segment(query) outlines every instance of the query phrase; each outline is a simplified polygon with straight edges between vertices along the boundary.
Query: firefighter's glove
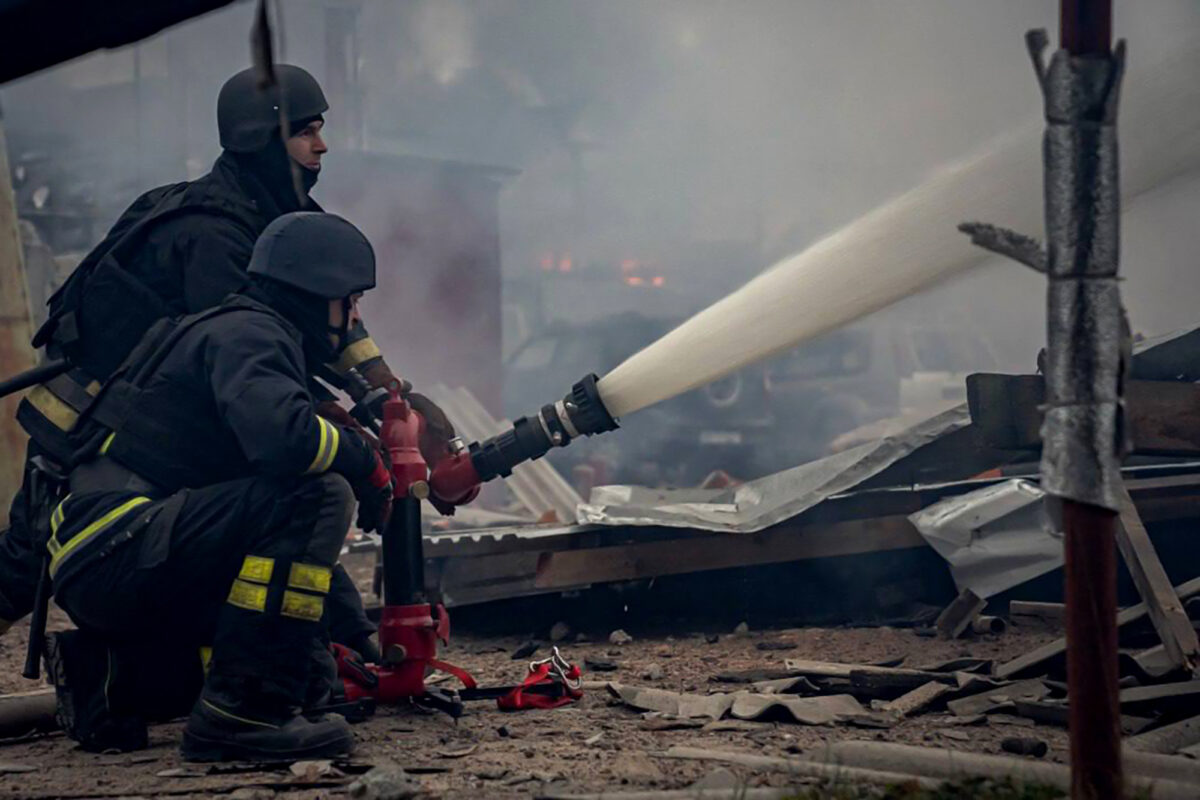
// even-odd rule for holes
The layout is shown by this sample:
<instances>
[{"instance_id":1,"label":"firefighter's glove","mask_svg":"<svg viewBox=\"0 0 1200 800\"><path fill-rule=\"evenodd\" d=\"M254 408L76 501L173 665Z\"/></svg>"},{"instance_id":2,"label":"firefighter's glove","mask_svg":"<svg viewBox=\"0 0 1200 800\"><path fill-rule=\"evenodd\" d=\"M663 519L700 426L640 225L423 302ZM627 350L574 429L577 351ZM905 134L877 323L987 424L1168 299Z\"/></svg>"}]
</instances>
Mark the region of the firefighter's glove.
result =
<instances>
[{"instance_id":1,"label":"firefighter's glove","mask_svg":"<svg viewBox=\"0 0 1200 800\"><path fill-rule=\"evenodd\" d=\"M378 685L378 677L375 672L369 669L362 655L356 651L344 645L334 643L329 646L337 666L338 677L344 680L349 680L368 689L375 689Z\"/></svg>"},{"instance_id":2,"label":"firefighter's glove","mask_svg":"<svg viewBox=\"0 0 1200 800\"><path fill-rule=\"evenodd\" d=\"M455 429L443 411L425 395L410 391L404 396L411 408L421 416L424 422L419 441L420 452L430 469L452 454L449 448L449 442L456 437Z\"/></svg>"},{"instance_id":3,"label":"firefighter's glove","mask_svg":"<svg viewBox=\"0 0 1200 800\"><path fill-rule=\"evenodd\" d=\"M317 403L316 408L317 415L340 426L348 428L356 432L374 450L381 450L378 439L334 399Z\"/></svg>"},{"instance_id":4,"label":"firefighter's glove","mask_svg":"<svg viewBox=\"0 0 1200 800\"><path fill-rule=\"evenodd\" d=\"M392 501L392 480L390 472L379 453L374 451L375 467L371 474L357 482L353 486L356 498L359 502L357 521L357 526L364 532L378 531L382 533L390 516Z\"/></svg>"},{"instance_id":5,"label":"firefighter's glove","mask_svg":"<svg viewBox=\"0 0 1200 800\"><path fill-rule=\"evenodd\" d=\"M371 638L371 634L368 631L361 634L347 639L346 646L361 656L361 660L366 663L380 663L382 658L381 653L378 647Z\"/></svg>"}]
</instances>

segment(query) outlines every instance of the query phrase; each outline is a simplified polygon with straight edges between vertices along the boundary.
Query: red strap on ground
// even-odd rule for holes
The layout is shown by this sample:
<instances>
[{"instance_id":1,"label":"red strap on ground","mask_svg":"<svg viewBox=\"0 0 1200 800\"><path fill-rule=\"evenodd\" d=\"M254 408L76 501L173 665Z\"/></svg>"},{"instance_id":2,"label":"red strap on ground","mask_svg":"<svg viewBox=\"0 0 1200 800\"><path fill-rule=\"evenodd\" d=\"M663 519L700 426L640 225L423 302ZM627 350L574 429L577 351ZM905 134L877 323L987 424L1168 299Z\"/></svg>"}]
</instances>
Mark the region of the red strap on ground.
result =
<instances>
[{"instance_id":1,"label":"red strap on ground","mask_svg":"<svg viewBox=\"0 0 1200 800\"><path fill-rule=\"evenodd\" d=\"M463 668L437 659L431 659L427 662L433 667L453 676L461 681L465 688L472 689L477 688L477 683L473 676Z\"/></svg>"},{"instance_id":2,"label":"red strap on ground","mask_svg":"<svg viewBox=\"0 0 1200 800\"><path fill-rule=\"evenodd\" d=\"M549 677L551 666L550 662L535 666L522 682L506 695L496 699L499 709L506 711L516 711L528 709L549 709L559 707L576 701L582 697L582 691L562 683L564 693L560 698L537 694L526 694L525 689L535 685L555 682ZM567 675L573 679L579 676L578 667L573 667Z\"/></svg>"}]
</instances>

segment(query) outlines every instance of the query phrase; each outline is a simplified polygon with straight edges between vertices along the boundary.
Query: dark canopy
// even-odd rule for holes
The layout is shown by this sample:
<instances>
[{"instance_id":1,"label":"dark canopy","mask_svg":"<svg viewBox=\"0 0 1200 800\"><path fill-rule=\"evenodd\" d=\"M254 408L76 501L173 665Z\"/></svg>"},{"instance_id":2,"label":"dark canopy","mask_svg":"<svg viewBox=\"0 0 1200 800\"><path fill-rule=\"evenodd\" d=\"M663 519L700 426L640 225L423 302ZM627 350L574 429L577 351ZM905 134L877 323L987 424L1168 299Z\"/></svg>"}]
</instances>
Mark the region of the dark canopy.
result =
<instances>
[{"instance_id":1,"label":"dark canopy","mask_svg":"<svg viewBox=\"0 0 1200 800\"><path fill-rule=\"evenodd\" d=\"M167 27L229 4L231 0L73 0L0 0L0 84L77 57L97 49L119 47L148 37Z\"/></svg>"}]
</instances>

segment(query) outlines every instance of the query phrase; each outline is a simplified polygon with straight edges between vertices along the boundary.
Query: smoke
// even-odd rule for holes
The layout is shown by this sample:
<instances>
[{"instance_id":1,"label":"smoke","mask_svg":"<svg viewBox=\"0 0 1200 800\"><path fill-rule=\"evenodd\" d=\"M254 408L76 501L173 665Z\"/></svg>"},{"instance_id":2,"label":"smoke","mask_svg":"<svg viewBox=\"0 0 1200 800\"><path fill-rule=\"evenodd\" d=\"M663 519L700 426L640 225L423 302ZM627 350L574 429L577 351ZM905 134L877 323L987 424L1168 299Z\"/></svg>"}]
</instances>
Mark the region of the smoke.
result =
<instances>
[{"instance_id":1,"label":"smoke","mask_svg":"<svg viewBox=\"0 0 1200 800\"><path fill-rule=\"evenodd\" d=\"M436 379L443 364L463 364L477 337L500 334L474 327L457 342L449 325L435 342L412 343L412 331L463 314L454 296L470 287L472 266L447 275L435 242L465 253L494 220L486 207L447 206L440 178L343 169L352 142L371 150L510 169L485 174L496 184L508 346L549 320L594 319L631 310L677 322L756 274L1015 128L1039 120L1041 100L1021 37L1031 27L1056 28L1055 4L1040 0L908 0L654 0L414 0L404 3L281 3L282 58L308 68L332 92L327 128L332 149L316 195L388 245L390 274L367 306L368 321L415 369L414 379ZM215 96L222 81L247 63L251 4L242 3L197 19L133 47L92 56L0 88L14 161L24 152L44 151L59 163L60 180L79 188L106 223L139 192L156 183L193 177L216 157ZM1200 183L1185 176L1131 208L1124 231L1124 292L1135 329L1151 334L1196 322L1191 302L1200 280L1192 262L1200 248ZM931 320L984 341L993 354L989 368L1030 370L1043 337L1044 280L1019 266L996 261L902 303L870 322L878 327ZM1154 3L1118 3L1115 31L1129 40L1131 77L1151 57L1200 35L1200 8L1191 0L1160 0ZM564 388L585 372L612 365L572 362L557 379Z\"/></svg>"}]
</instances>

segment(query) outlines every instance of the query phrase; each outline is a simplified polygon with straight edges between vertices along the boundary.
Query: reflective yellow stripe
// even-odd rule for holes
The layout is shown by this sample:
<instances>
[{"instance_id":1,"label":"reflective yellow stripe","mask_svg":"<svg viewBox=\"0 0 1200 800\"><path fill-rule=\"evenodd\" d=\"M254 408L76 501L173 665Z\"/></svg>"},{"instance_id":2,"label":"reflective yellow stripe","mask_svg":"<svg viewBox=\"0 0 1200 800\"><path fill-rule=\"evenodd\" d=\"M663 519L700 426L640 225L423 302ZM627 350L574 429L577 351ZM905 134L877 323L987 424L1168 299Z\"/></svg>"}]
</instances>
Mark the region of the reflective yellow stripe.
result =
<instances>
[{"instance_id":1,"label":"reflective yellow stripe","mask_svg":"<svg viewBox=\"0 0 1200 800\"><path fill-rule=\"evenodd\" d=\"M317 452L312 462L306 470L305 474L321 473L327 471L332 464L337 452L340 441L340 434L337 427L321 417L317 417L320 433Z\"/></svg>"},{"instance_id":2,"label":"reflective yellow stripe","mask_svg":"<svg viewBox=\"0 0 1200 800\"><path fill-rule=\"evenodd\" d=\"M328 592L331 584L332 570L327 567L297 563L293 563L289 569L288 587L303 589L324 593Z\"/></svg>"},{"instance_id":3,"label":"reflective yellow stripe","mask_svg":"<svg viewBox=\"0 0 1200 800\"><path fill-rule=\"evenodd\" d=\"M265 610L267 595L267 587L238 580L234 580L226 602L232 605L249 610L261 612Z\"/></svg>"},{"instance_id":4,"label":"reflective yellow stripe","mask_svg":"<svg viewBox=\"0 0 1200 800\"><path fill-rule=\"evenodd\" d=\"M99 450L99 455L105 455L108 451L115 437L115 432L112 432L105 438Z\"/></svg>"},{"instance_id":5,"label":"reflective yellow stripe","mask_svg":"<svg viewBox=\"0 0 1200 800\"><path fill-rule=\"evenodd\" d=\"M212 655L212 648L208 646L203 646L198 649L203 671L207 676L207 674L211 665Z\"/></svg>"},{"instance_id":6,"label":"reflective yellow stripe","mask_svg":"<svg viewBox=\"0 0 1200 800\"><path fill-rule=\"evenodd\" d=\"M206 699L201 700L209 709L222 716L244 723L277 730L279 726L239 716L220 708Z\"/></svg>"},{"instance_id":7,"label":"reflective yellow stripe","mask_svg":"<svg viewBox=\"0 0 1200 800\"><path fill-rule=\"evenodd\" d=\"M244 559L238 578L255 583L268 584L273 574L274 558L247 555Z\"/></svg>"},{"instance_id":8,"label":"reflective yellow stripe","mask_svg":"<svg viewBox=\"0 0 1200 800\"><path fill-rule=\"evenodd\" d=\"M50 520L52 532L52 536L57 533L57 529L61 524L65 516L65 504L72 495L68 494L53 511ZM52 552L58 550L58 543L53 538L49 541L52 546Z\"/></svg>"},{"instance_id":9,"label":"reflective yellow stripe","mask_svg":"<svg viewBox=\"0 0 1200 800\"><path fill-rule=\"evenodd\" d=\"M324 601L322 597L289 591L284 591L283 601L280 613L285 616L310 621L319 621L323 613L324 607Z\"/></svg>"},{"instance_id":10,"label":"reflective yellow stripe","mask_svg":"<svg viewBox=\"0 0 1200 800\"><path fill-rule=\"evenodd\" d=\"M54 536L51 537L49 548L51 552L50 575L53 577L62 559L93 536L106 529L132 510L151 501L149 497L139 496L127 501L91 523L65 543L55 547L59 544Z\"/></svg>"},{"instance_id":11,"label":"reflective yellow stripe","mask_svg":"<svg viewBox=\"0 0 1200 800\"><path fill-rule=\"evenodd\" d=\"M327 455L318 471L325 472L330 468L337 453L340 442L340 434L338 428L331 423L326 422L330 432L330 444Z\"/></svg>"},{"instance_id":12,"label":"reflective yellow stripe","mask_svg":"<svg viewBox=\"0 0 1200 800\"><path fill-rule=\"evenodd\" d=\"M370 337L367 337L349 344L343 351L339 359L332 367L340 373L344 373L350 369L368 360L382 356L380 349Z\"/></svg>"},{"instance_id":13,"label":"reflective yellow stripe","mask_svg":"<svg viewBox=\"0 0 1200 800\"><path fill-rule=\"evenodd\" d=\"M78 413L55 395L44 385L38 385L31 390L27 396L28 400L43 416L59 429L65 432L71 431L78 419Z\"/></svg>"}]
</instances>

